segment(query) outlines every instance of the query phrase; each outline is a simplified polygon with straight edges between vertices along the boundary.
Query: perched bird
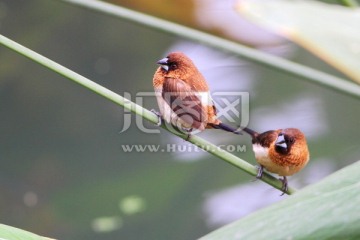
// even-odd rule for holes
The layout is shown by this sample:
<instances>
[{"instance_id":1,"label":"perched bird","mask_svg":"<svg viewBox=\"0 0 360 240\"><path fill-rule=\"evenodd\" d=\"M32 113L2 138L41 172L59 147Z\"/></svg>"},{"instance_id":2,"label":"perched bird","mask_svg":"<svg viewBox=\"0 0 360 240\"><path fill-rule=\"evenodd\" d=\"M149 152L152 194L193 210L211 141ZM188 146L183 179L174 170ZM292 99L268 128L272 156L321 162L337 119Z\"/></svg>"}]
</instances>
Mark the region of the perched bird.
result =
<instances>
[{"instance_id":1,"label":"perched bird","mask_svg":"<svg viewBox=\"0 0 360 240\"><path fill-rule=\"evenodd\" d=\"M257 178L261 178L264 168L270 172L275 173L283 177L282 182L283 182L282 191L287 192L288 188L287 176L291 176L301 170L308 162L310 157L305 136L299 129L293 128L280 129L267 131L261 134L248 128L243 128L243 131L249 134L252 138L253 150L255 154L255 157L260 166L258 171Z\"/></svg>"},{"instance_id":2,"label":"perched bird","mask_svg":"<svg viewBox=\"0 0 360 240\"><path fill-rule=\"evenodd\" d=\"M237 130L224 124L217 118L215 106L211 97L208 85L204 77L197 68L191 59L181 52L174 52L157 62L160 66L156 71L153 78L153 84L157 99L158 104L162 118L169 123L181 130L189 133L195 130L202 131L207 128L212 128L221 129L238 134Z\"/></svg>"}]
</instances>

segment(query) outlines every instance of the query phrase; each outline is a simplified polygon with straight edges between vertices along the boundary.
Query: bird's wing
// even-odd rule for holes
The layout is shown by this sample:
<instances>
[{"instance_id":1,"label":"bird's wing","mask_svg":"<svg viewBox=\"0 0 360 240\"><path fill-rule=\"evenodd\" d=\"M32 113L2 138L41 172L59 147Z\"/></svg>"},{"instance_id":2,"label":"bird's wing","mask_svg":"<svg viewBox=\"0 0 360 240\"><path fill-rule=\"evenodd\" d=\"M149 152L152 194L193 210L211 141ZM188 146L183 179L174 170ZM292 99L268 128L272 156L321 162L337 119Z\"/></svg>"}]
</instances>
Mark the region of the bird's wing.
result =
<instances>
[{"instance_id":1,"label":"bird's wing","mask_svg":"<svg viewBox=\"0 0 360 240\"><path fill-rule=\"evenodd\" d=\"M272 143L274 143L277 137L277 131L271 130L269 131L267 131L258 135L255 141L257 141L254 143L259 143L261 146L269 148L270 147Z\"/></svg>"},{"instance_id":2,"label":"bird's wing","mask_svg":"<svg viewBox=\"0 0 360 240\"><path fill-rule=\"evenodd\" d=\"M201 96L202 93L199 93L193 90L187 83L180 79L166 78L163 85L162 97L176 115L191 126L193 128L199 129L201 125L207 122L207 115L206 106L204 106Z\"/></svg>"}]
</instances>

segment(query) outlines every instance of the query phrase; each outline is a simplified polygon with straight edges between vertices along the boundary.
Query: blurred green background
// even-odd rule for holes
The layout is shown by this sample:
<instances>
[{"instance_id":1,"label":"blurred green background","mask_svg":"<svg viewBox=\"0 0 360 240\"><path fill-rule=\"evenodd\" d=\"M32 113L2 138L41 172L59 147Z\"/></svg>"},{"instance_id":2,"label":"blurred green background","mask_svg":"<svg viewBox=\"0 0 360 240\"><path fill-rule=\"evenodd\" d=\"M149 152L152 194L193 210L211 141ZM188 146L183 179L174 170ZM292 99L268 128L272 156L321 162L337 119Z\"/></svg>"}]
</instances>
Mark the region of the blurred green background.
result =
<instances>
[{"instance_id":1,"label":"blurred green background","mask_svg":"<svg viewBox=\"0 0 360 240\"><path fill-rule=\"evenodd\" d=\"M156 152L124 152L122 146L126 144L186 144L163 130L158 134L145 134L134 125L121 134L125 114L123 109L33 62L0 45L0 180L0 222L45 236L62 239L194 239L270 203L281 200L280 192L261 182L252 182L253 178L206 153ZM181 50L194 57L204 75L210 80L211 90L234 90L250 92L250 126L260 131L281 127L299 127L307 134L311 155L311 162L304 171L290 178L290 184L300 187L316 181L334 171L359 159L359 129L360 107L358 100L297 79L271 69L247 62L151 29L73 6L60 1L42 0L0 0L0 33L120 94L129 93L134 97L139 92L152 92L152 77L156 67L156 61L172 50ZM159 1L154 2L142 1L116 1L118 3L230 38L242 37L232 35L218 25L211 25L210 18L244 37L243 42L335 75L341 75L312 55L288 42L253 26L232 25L221 22L232 8L232 1L208 1L206 8L203 1ZM247 151L233 153L255 165L249 137L239 137L210 130L202 134L205 138L220 144L245 144ZM158 108L155 99L146 98L145 108ZM145 124L150 128L157 129L150 124Z\"/></svg>"}]
</instances>

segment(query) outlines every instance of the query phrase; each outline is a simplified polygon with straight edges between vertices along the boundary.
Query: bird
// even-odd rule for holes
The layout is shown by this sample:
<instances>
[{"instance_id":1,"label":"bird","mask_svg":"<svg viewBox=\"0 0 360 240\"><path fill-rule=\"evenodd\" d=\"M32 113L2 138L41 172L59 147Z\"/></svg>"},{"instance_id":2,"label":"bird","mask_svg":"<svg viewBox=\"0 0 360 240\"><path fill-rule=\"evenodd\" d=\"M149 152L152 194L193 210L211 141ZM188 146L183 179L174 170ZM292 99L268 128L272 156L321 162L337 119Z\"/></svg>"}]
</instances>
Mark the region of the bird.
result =
<instances>
[{"instance_id":1,"label":"bird","mask_svg":"<svg viewBox=\"0 0 360 240\"><path fill-rule=\"evenodd\" d=\"M309 152L305 135L297 128L290 128L271 130L261 133L259 133L249 128L246 127L241 129L252 137L252 145L256 160L260 166L259 165L257 176L258 180L262 177L264 168L268 171L282 176L282 187L283 195L288 189L288 183L287 176L290 176L298 172L306 166L310 158Z\"/></svg>"},{"instance_id":2,"label":"bird","mask_svg":"<svg viewBox=\"0 0 360 240\"><path fill-rule=\"evenodd\" d=\"M209 128L220 129L237 134L242 134L236 129L221 122L217 117L216 108L210 94L209 87L204 77L190 58L181 52L173 52L156 62L160 65L155 72L153 79L153 85L160 112L159 117L159 122L161 125L161 118L183 132L187 133L190 138L190 133L196 130L201 131Z\"/></svg>"}]
</instances>

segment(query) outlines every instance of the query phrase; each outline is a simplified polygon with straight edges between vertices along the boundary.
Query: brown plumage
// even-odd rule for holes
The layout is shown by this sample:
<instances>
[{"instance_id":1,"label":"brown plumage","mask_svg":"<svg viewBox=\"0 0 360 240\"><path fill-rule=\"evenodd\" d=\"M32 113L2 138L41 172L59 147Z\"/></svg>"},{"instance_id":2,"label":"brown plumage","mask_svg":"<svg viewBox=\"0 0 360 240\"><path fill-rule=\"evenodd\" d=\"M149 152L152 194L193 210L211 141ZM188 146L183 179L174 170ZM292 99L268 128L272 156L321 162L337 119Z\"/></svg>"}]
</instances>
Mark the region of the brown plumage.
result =
<instances>
[{"instance_id":1,"label":"brown plumage","mask_svg":"<svg viewBox=\"0 0 360 240\"><path fill-rule=\"evenodd\" d=\"M216 116L216 110L211 97L208 85L204 77L197 68L190 58L180 52L174 52L169 54L166 58L161 59L157 63L161 65L156 71L153 78L153 84L162 118L167 122L175 126L179 129L188 132L195 130L203 131L206 128L214 128L221 129L238 134L236 130L222 123Z\"/></svg>"},{"instance_id":2,"label":"brown plumage","mask_svg":"<svg viewBox=\"0 0 360 240\"><path fill-rule=\"evenodd\" d=\"M260 134L248 128L242 129L252 137L253 150L255 154L255 157L260 166L257 177L261 179L263 168L264 168L270 172L278 174L279 176L283 176L283 185L282 190L287 192L287 180L286 176L290 176L301 170L308 162L310 157L305 136L299 129L293 128L282 129L266 131L266 132Z\"/></svg>"}]
</instances>

